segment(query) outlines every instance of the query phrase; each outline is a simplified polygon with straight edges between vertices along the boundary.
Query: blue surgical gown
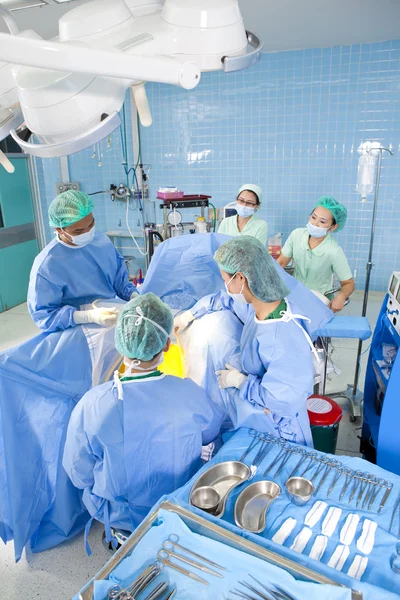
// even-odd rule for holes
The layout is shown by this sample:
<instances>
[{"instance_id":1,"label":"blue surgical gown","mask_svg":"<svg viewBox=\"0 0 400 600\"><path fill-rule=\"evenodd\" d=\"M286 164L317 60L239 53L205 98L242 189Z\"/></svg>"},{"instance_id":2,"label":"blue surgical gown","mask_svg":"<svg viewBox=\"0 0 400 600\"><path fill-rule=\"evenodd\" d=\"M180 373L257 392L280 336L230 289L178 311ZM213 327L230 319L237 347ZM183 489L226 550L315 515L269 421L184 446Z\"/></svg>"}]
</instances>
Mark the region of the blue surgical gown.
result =
<instances>
[{"instance_id":1,"label":"blue surgical gown","mask_svg":"<svg viewBox=\"0 0 400 600\"><path fill-rule=\"evenodd\" d=\"M129 280L125 263L122 257L105 234L96 233L93 242L83 247L68 247L58 242L57 237L45 247L35 259L31 272L27 299L29 311L35 323L42 331L49 332L66 329L76 325L73 316L74 312L82 305L90 303L99 298L109 299L117 296L122 299L128 301L136 288Z\"/></svg>"},{"instance_id":2,"label":"blue surgical gown","mask_svg":"<svg viewBox=\"0 0 400 600\"><path fill-rule=\"evenodd\" d=\"M208 444L218 436L224 416L222 410L208 399L203 389L190 380L163 375L123 383L123 400L118 400L117 390L110 382L94 388L87 393L74 409L69 423L63 459L64 468L76 487L83 489L83 500L91 515L104 522L113 526L132 531L141 521L161 496L172 492L187 482L202 465L200 457L203 444Z\"/></svg>"},{"instance_id":3,"label":"blue surgical gown","mask_svg":"<svg viewBox=\"0 0 400 600\"><path fill-rule=\"evenodd\" d=\"M298 325L293 321L275 320L257 321L253 307L249 304L236 303L225 291L202 299L191 309L196 319L212 311L230 309L244 324L240 342L242 370L249 377L240 390L240 397L253 405L270 410L267 415L271 426L279 436L299 444L313 445L306 403L307 398L313 393L313 365L310 344L305 335L306 329L304 320L298 320ZM301 314L299 307L292 301L287 301L292 314Z\"/></svg>"}]
</instances>

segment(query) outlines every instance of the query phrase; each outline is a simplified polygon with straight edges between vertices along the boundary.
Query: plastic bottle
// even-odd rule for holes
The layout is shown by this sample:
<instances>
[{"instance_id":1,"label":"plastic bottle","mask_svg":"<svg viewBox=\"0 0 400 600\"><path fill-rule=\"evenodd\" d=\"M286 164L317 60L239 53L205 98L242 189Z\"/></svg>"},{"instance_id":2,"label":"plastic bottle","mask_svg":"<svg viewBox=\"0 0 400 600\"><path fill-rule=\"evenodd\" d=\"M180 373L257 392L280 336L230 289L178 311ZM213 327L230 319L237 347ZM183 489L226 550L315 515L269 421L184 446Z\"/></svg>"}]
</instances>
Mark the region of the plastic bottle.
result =
<instances>
[{"instance_id":1,"label":"plastic bottle","mask_svg":"<svg viewBox=\"0 0 400 600\"><path fill-rule=\"evenodd\" d=\"M361 196L364 203L368 195L373 193L374 187L375 171L376 161L376 157L372 154L364 154L360 156L358 164L358 176L356 190Z\"/></svg>"},{"instance_id":2,"label":"plastic bottle","mask_svg":"<svg viewBox=\"0 0 400 600\"><path fill-rule=\"evenodd\" d=\"M282 233L277 233L276 235L268 239L268 251L269 253L275 260L280 256L282 248Z\"/></svg>"},{"instance_id":3,"label":"plastic bottle","mask_svg":"<svg viewBox=\"0 0 400 600\"><path fill-rule=\"evenodd\" d=\"M197 217L195 224L196 226L197 233L207 233L207 223L205 217Z\"/></svg>"}]
</instances>

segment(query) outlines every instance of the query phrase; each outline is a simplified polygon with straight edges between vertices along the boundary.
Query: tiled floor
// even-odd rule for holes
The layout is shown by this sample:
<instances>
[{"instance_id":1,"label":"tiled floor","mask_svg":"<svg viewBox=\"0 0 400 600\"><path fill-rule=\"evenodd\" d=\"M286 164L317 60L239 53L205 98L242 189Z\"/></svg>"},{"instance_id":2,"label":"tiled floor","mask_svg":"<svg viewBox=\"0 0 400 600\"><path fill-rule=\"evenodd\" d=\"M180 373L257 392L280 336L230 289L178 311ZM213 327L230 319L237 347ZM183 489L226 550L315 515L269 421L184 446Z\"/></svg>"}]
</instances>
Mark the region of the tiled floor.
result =
<instances>
[{"instance_id":1,"label":"tiled floor","mask_svg":"<svg viewBox=\"0 0 400 600\"><path fill-rule=\"evenodd\" d=\"M43 600L69 600L103 565L109 557L101 542L102 527L98 523L92 527L89 539L93 553L91 557L86 556L81 536L54 549L38 554L32 554L29 550L25 552L20 562L15 565L12 542L5 547L0 541L0 580L2 584L2 597L12 600L37 597ZM26 305L22 305L0 315L0 351L20 343L36 334L38 330L33 324L28 314ZM357 347L357 340L336 339L333 344L334 348L333 359L335 363L342 371L341 375L332 377L327 386L327 394L346 389L347 385L353 382ZM351 424L346 412L339 428L337 454L358 455L360 423ZM372 327L375 325L384 295L380 293L371 293L368 308L368 316ZM357 315L361 314L362 294L356 291L349 306L345 308L342 314ZM361 359L361 371L359 388L362 389L368 352ZM345 409L348 402L344 399L337 399ZM369 342L365 342L364 349L368 347Z\"/></svg>"}]
</instances>

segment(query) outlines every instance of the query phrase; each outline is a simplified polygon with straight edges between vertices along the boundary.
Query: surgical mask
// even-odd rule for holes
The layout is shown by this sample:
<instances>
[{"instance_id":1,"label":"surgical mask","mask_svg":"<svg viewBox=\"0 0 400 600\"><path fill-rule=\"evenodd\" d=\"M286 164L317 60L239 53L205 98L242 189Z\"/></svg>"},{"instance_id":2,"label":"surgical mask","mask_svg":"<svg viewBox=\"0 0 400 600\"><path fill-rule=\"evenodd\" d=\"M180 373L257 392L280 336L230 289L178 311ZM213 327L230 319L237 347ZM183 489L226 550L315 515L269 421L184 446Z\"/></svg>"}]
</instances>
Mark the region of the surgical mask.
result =
<instances>
[{"instance_id":1,"label":"surgical mask","mask_svg":"<svg viewBox=\"0 0 400 600\"><path fill-rule=\"evenodd\" d=\"M319 238L326 236L329 231L329 228L325 228L319 227L314 225L308 221L307 224L307 228L308 232L312 237Z\"/></svg>"},{"instance_id":2,"label":"surgical mask","mask_svg":"<svg viewBox=\"0 0 400 600\"><path fill-rule=\"evenodd\" d=\"M229 281L228 283L225 283L225 286L227 294L235 301L243 304L247 304L247 302L242 292L243 292L244 286L244 282L243 284L240 293L233 293L229 292L229 286L232 281L236 275L236 272Z\"/></svg>"},{"instance_id":3,"label":"surgical mask","mask_svg":"<svg viewBox=\"0 0 400 600\"><path fill-rule=\"evenodd\" d=\"M93 226L89 231L79 235L75 236L73 236L64 230L63 230L71 240L73 244L77 245L75 246L83 247L87 245L93 241L95 233L95 226Z\"/></svg>"},{"instance_id":4,"label":"surgical mask","mask_svg":"<svg viewBox=\"0 0 400 600\"><path fill-rule=\"evenodd\" d=\"M239 203L236 203L236 210L239 216L243 218L247 218L253 216L255 212L255 208L244 206Z\"/></svg>"}]
</instances>

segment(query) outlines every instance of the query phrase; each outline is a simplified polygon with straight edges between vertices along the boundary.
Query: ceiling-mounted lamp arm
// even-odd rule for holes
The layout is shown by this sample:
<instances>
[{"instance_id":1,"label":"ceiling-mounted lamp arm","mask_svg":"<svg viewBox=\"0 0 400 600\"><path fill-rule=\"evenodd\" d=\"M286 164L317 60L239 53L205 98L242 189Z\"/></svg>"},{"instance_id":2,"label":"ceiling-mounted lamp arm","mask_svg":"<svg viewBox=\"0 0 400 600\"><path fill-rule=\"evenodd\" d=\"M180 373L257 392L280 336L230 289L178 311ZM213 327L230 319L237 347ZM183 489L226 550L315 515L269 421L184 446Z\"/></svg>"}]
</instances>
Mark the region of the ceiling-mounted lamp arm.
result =
<instances>
[{"instance_id":1,"label":"ceiling-mounted lamp arm","mask_svg":"<svg viewBox=\"0 0 400 600\"><path fill-rule=\"evenodd\" d=\"M200 71L196 65L189 62L181 63L176 59L165 56L151 56L129 55L121 52L89 48L83 45L79 45L18 37L0 33L0 60L15 64L66 72L85 73L101 76L122 78L132 81L151 81L178 85L186 89L193 89L200 82Z\"/></svg>"},{"instance_id":2,"label":"ceiling-mounted lamp arm","mask_svg":"<svg viewBox=\"0 0 400 600\"><path fill-rule=\"evenodd\" d=\"M0 17L2 17L6 24L8 28L11 35L15 35L19 33L20 30L16 20L10 11L1 4L0 5Z\"/></svg>"}]
</instances>

